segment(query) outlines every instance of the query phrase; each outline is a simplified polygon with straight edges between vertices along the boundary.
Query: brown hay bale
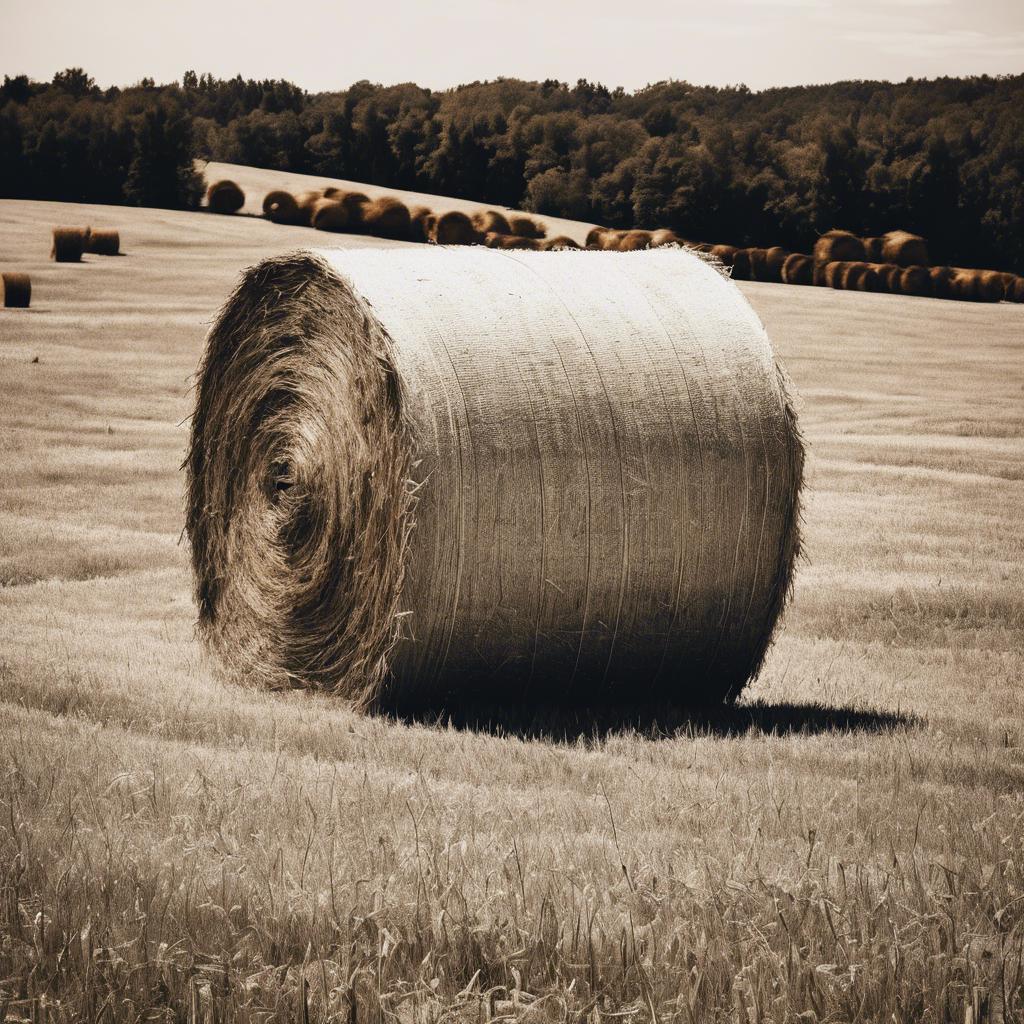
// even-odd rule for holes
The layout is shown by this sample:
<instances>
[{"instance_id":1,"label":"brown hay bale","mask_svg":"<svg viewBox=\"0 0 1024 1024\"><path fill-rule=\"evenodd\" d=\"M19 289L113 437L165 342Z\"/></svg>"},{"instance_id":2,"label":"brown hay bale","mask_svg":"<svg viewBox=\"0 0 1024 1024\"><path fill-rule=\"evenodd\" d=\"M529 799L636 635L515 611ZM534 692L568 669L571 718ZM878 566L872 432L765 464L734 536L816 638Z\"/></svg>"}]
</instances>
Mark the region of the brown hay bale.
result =
<instances>
[{"instance_id":1,"label":"brown hay bale","mask_svg":"<svg viewBox=\"0 0 1024 1024\"><path fill-rule=\"evenodd\" d=\"M814 256L815 262L823 265L833 262L853 262L865 260L866 253L862 240L850 232L836 229L827 232L817 239L814 248Z\"/></svg>"},{"instance_id":2,"label":"brown hay bale","mask_svg":"<svg viewBox=\"0 0 1024 1024\"><path fill-rule=\"evenodd\" d=\"M999 302L1002 297L1002 285L994 272L969 268L951 268L953 273L949 286L950 297L964 301L989 302Z\"/></svg>"},{"instance_id":3,"label":"brown hay bale","mask_svg":"<svg viewBox=\"0 0 1024 1024\"><path fill-rule=\"evenodd\" d=\"M226 179L212 183L207 190L207 206L211 212L221 214L235 214L244 206L245 196L240 187L233 181Z\"/></svg>"},{"instance_id":4,"label":"brown hay bale","mask_svg":"<svg viewBox=\"0 0 1024 1024\"><path fill-rule=\"evenodd\" d=\"M877 292L882 290L881 280L875 265L862 261L855 261L847 266L842 286L849 290L853 290L869 292Z\"/></svg>"},{"instance_id":5,"label":"brown hay bale","mask_svg":"<svg viewBox=\"0 0 1024 1024\"><path fill-rule=\"evenodd\" d=\"M979 300L986 302L1001 302L1004 294L1004 281L1001 273L993 270L977 270Z\"/></svg>"},{"instance_id":6,"label":"brown hay bale","mask_svg":"<svg viewBox=\"0 0 1024 1024\"><path fill-rule=\"evenodd\" d=\"M476 211L471 218L474 227L481 236L491 233L505 234L509 235L513 234L508 220L504 214L496 210Z\"/></svg>"},{"instance_id":7,"label":"brown hay bale","mask_svg":"<svg viewBox=\"0 0 1024 1024\"><path fill-rule=\"evenodd\" d=\"M119 232L115 229L96 229L90 228L86 251L93 254L112 256L120 255L120 239Z\"/></svg>"},{"instance_id":8,"label":"brown hay bale","mask_svg":"<svg viewBox=\"0 0 1024 1024\"><path fill-rule=\"evenodd\" d=\"M745 248L740 248L734 252L731 270L731 278L735 280L740 280L747 281L752 279L752 272L750 254L750 250Z\"/></svg>"},{"instance_id":9,"label":"brown hay bale","mask_svg":"<svg viewBox=\"0 0 1024 1024\"><path fill-rule=\"evenodd\" d=\"M598 240L598 244L601 251L620 251L621 244L628 232L621 230L610 229L603 232Z\"/></svg>"},{"instance_id":10,"label":"brown hay bale","mask_svg":"<svg viewBox=\"0 0 1024 1024\"><path fill-rule=\"evenodd\" d=\"M411 234L411 221L409 209L404 203L392 196L383 196L362 207L362 220L363 230L372 235L395 239L409 239Z\"/></svg>"},{"instance_id":11,"label":"brown hay bale","mask_svg":"<svg viewBox=\"0 0 1024 1024\"><path fill-rule=\"evenodd\" d=\"M682 240L675 232L670 229L661 228L651 232L651 248L658 248L671 245L682 245Z\"/></svg>"},{"instance_id":12,"label":"brown hay bale","mask_svg":"<svg viewBox=\"0 0 1024 1024\"><path fill-rule=\"evenodd\" d=\"M277 224L297 224L300 220L298 209L294 196L289 192L282 190L273 190L264 197L262 209L264 217Z\"/></svg>"},{"instance_id":13,"label":"brown hay bale","mask_svg":"<svg viewBox=\"0 0 1024 1024\"><path fill-rule=\"evenodd\" d=\"M322 191L323 198L332 199L340 199L345 193L346 191L336 186L327 186Z\"/></svg>"},{"instance_id":14,"label":"brown hay bale","mask_svg":"<svg viewBox=\"0 0 1024 1024\"><path fill-rule=\"evenodd\" d=\"M619 251L640 251L652 248L652 236L651 232L643 230L633 230L625 233L619 240L618 245Z\"/></svg>"},{"instance_id":15,"label":"brown hay bale","mask_svg":"<svg viewBox=\"0 0 1024 1024\"><path fill-rule=\"evenodd\" d=\"M902 269L900 276L900 290L902 294L929 298L932 294L932 281L928 268L921 266L910 266Z\"/></svg>"},{"instance_id":16,"label":"brown hay bale","mask_svg":"<svg viewBox=\"0 0 1024 1024\"><path fill-rule=\"evenodd\" d=\"M771 280L767 259L767 249L759 247L752 247L747 250L749 255L751 271L751 279L755 281L765 282ZM697 247L699 251L704 251L701 247Z\"/></svg>"},{"instance_id":17,"label":"brown hay bale","mask_svg":"<svg viewBox=\"0 0 1024 1024\"><path fill-rule=\"evenodd\" d=\"M886 262L894 263L903 267L918 265L927 266L930 262L927 244L923 237L900 230L889 232L882 236L882 259Z\"/></svg>"},{"instance_id":18,"label":"brown hay bale","mask_svg":"<svg viewBox=\"0 0 1024 1024\"><path fill-rule=\"evenodd\" d=\"M546 237L546 226L541 222L536 221L532 218L523 214L512 214L507 217L510 233L523 237L540 239Z\"/></svg>"},{"instance_id":19,"label":"brown hay bale","mask_svg":"<svg viewBox=\"0 0 1024 1024\"><path fill-rule=\"evenodd\" d=\"M891 294L900 294L902 290L901 281L902 268L895 264L874 264L879 280L879 290Z\"/></svg>"},{"instance_id":20,"label":"brown hay bale","mask_svg":"<svg viewBox=\"0 0 1024 1024\"><path fill-rule=\"evenodd\" d=\"M573 239L564 235L561 235L543 240L540 248L544 251L554 251L570 249L575 250L581 249L581 246Z\"/></svg>"},{"instance_id":21,"label":"brown hay bale","mask_svg":"<svg viewBox=\"0 0 1024 1024\"><path fill-rule=\"evenodd\" d=\"M29 308L31 300L31 279L27 273L17 272L3 272L0 276L0 287L3 293L3 304L5 308Z\"/></svg>"},{"instance_id":22,"label":"brown hay bale","mask_svg":"<svg viewBox=\"0 0 1024 1024\"><path fill-rule=\"evenodd\" d=\"M881 263L884 261L883 254L883 247L884 239L880 236L866 237L862 239L865 252L865 258L867 262L874 263Z\"/></svg>"},{"instance_id":23,"label":"brown hay bale","mask_svg":"<svg viewBox=\"0 0 1024 1024\"><path fill-rule=\"evenodd\" d=\"M813 276L814 264L811 256L791 252L787 257L783 265L781 278L784 283L794 285L804 285L809 286L814 283Z\"/></svg>"},{"instance_id":24,"label":"brown hay bale","mask_svg":"<svg viewBox=\"0 0 1024 1024\"><path fill-rule=\"evenodd\" d=\"M1004 297L1006 301L1017 303L1024 303L1024 277L1015 275L1014 281L1010 287L1006 289Z\"/></svg>"},{"instance_id":25,"label":"brown hay bale","mask_svg":"<svg viewBox=\"0 0 1024 1024\"><path fill-rule=\"evenodd\" d=\"M349 224L348 212L343 204L336 199L324 197L316 201L313 205L310 216L311 226L318 230L333 232L344 232L348 230Z\"/></svg>"},{"instance_id":26,"label":"brown hay bale","mask_svg":"<svg viewBox=\"0 0 1024 1024\"><path fill-rule=\"evenodd\" d=\"M324 198L321 190L306 190L295 195L294 199L296 206L296 223L302 226L311 226L313 211L319 201Z\"/></svg>"},{"instance_id":27,"label":"brown hay bale","mask_svg":"<svg viewBox=\"0 0 1024 1024\"><path fill-rule=\"evenodd\" d=\"M661 250L633 257L526 252L509 261L501 252L417 249L335 250L278 257L248 271L213 326L199 371L188 458L187 521L201 638L233 677L277 688L315 687L343 696L361 707L445 707L485 691L489 700L701 704L737 696L759 668L790 587L798 535L803 453L796 418L767 336L740 292L713 267L681 251Z\"/></svg>"},{"instance_id":28,"label":"brown hay bale","mask_svg":"<svg viewBox=\"0 0 1024 1024\"><path fill-rule=\"evenodd\" d=\"M823 282L825 286L835 289L841 289L845 287L845 275L850 264L844 261L834 261L824 265L823 278Z\"/></svg>"},{"instance_id":29,"label":"brown hay bale","mask_svg":"<svg viewBox=\"0 0 1024 1024\"><path fill-rule=\"evenodd\" d=\"M489 248L508 250L527 250L540 251L543 244L541 240L494 232L489 232L484 237L484 244Z\"/></svg>"},{"instance_id":30,"label":"brown hay bale","mask_svg":"<svg viewBox=\"0 0 1024 1024\"><path fill-rule=\"evenodd\" d=\"M945 299L952 298L952 281L954 276L954 272L951 268L944 266L931 267L929 273L931 280L932 295L936 298Z\"/></svg>"},{"instance_id":31,"label":"brown hay bale","mask_svg":"<svg viewBox=\"0 0 1024 1024\"><path fill-rule=\"evenodd\" d=\"M1007 272L992 271L1001 286L1002 292L1002 300L1009 301L1009 294L1013 288L1017 279L1017 275Z\"/></svg>"},{"instance_id":32,"label":"brown hay bale","mask_svg":"<svg viewBox=\"0 0 1024 1024\"><path fill-rule=\"evenodd\" d=\"M426 242L430 240L433 225L431 221L433 215L431 210L424 206L417 206L410 209L410 226L409 237L411 241Z\"/></svg>"},{"instance_id":33,"label":"brown hay bale","mask_svg":"<svg viewBox=\"0 0 1024 1024\"><path fill-rule=\"evenodd\" d=\"M80 262L83 254L87 250L91 235L91 230L87 227L55 227L52 232L53 238L50 255L53 260L60 263Z\"/></svg>"},{"instance_id":34,"label":"brown hay bale","mask_svg":"<svg viewBox=\"0 0 1024 1024\"><path fill-rule=\"evenodd\" d=\"M734 257L738 247L722 244L712 246L710 252L725 266L732 267Z\"/></svg>"},{"instance_id":35,"label":"brown hay bale","mask_svg":"<svg viewBox=\"0 0 1024 1024\"><path fill-rule=\"evenodd\" d=\"M763 279L775 283L782 283L782 270L789 252L783 248L778 246L774 246L767 249L765 253L765 262L764 266L766 277Z\"/></svg>"},{"instance_id":36,"label":"brown hay bale","mask_svg":"<svg viewBox=\"0 0 1024 1024\"><path fill-rule=\"evenodd\" d=\"M446 245L472 245L481 241L475 229L469 216L460 211L448 211L438 217L434 231L434 240L437 244Z\"/></svg>"}]
</instances>

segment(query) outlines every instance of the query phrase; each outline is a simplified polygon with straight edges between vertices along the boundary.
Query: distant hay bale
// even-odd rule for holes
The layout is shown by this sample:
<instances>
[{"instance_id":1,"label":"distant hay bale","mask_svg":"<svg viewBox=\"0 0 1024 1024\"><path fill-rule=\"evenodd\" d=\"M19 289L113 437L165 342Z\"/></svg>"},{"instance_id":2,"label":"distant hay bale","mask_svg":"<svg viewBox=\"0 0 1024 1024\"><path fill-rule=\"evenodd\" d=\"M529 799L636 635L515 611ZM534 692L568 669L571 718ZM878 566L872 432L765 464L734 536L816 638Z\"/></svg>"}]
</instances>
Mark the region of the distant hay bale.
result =
<instances>
[{"instance_id":1,"label":"distant hay bale","mask_svg":"<svg viewBox=\"0 0 1024 1024\"><path fill-rule=\"evenodd\" d=\"M612 241L610 248L617 249L617 238L620 233L616 230L598 226L589 229L585 242L585 248L593 250L603 250L610 247L605 243Z\"/></svg>"},{"instance_id":2,"label":"distant hay bale","mask_svg":"<svg viewBox=\"0 0 1024 1024\"><path fill-rule=\"evenodd\" d=\"M324 198L322 191L318 190L306 190L295 195L294 200L296 205L297 215L296 223L302 226L311 226L313 211L319 201Z\"/></svg>"},{"instance_id":3,"label":"distant hay bale","mask_svg":"<svg viewBox=\"0 0 1024 1024\"><path fill-rule=\"evenodd\" d=\"M932 295L936 298L943 299L952 298L952 282L954 275L953 269L946 266L936 266L930 268L929 273L931 280Z\"/></svg>"},{"instance_id":4,"label":"distant hay bale","mask_svg":"<svg viewBox=\"0 0 1024 1024\"><path fill-rule=\"evenodd\" d=\"M930 264L930 260L926 241L923 237L900 230L887 232L882 238L882 258L884 262L894 263L903 267L918 265L926 266Z\"/></svg>"},{"instance_id":5,"label":"distant hay bale","mask_svg":"<svg viewBox=\"0 0 1024 1024\"><path fill-rule=\"evenodd\" d=\"M1004 279L1002 273L992 270L977 270L979 300L986 302L1001 302L1004 294Z\"/></svg>"},{"instance_id":6,"label":"distant hay bale","mask_svg":"<svg viewBox=\"0 0 1024 1024\"><path fill-rule=\"evenodd\" d=\"M372 235L392 239L409 240L411 233L411 219L408 207L394 196L382 196L362 207L362 220L363 230Z\"/></svg>"},{"instance_id":7,"label":"distant hay bale","mask_svg":"<svg viewBox=\"0 0 1024 1024\"><path fill-rule=\"evenodd\" d=\"M881 291L892 294L900 294L902 291L901 276L904 269L895 264L885 263L875 265L878 276Z\"/></svg>"},{"instance_id":8,"label":"distant hay bale","mask_svg":"<svg viewBox=\"0 0 1024 1024\"><path fill-rule=\"evenodd\" d=\"M31 279L27 273L17 272L3 272L0 276L0 284L3 294L3 304L5 308L29 308L31 301Z\"/></svg>"},{"instance_id":9,"label":"distant hay bale","mask_svg":"<svg viewBox=\"0 0 1024 1024\"><path fill-rule=\"evenodd\" d=\"M835 289L841 289L845 287L845 276L851 263L844 261L832 261L824 265L823 278L823 282L825 286Z\"/></svg>"},{"instance_id":10,"label":"distant hay bale","mask_svg":"<svg viewBox=\"0 0 1024 1024\"><path fill-rule=\"evenodd\" d=\"M644 230L632 230L625 233L620 239L618 245L619 251L625 252L646 250L652 248L652 236L651 232Z\"/></svg>"},{"instance_id":11,"label":"distant hay bale","mask_svg":"<svg viewBox=\"0 0 1024 1024\"><path fill-rule=\"evenodd\" d=\"M735 255L737 251L737 247L731 245L719 244L711 247L711 255L715 256L722 264L728 267L732 266Z\"/></svg>"},{"instance_id":12,"label":"distant hay bale","mask_svg":"<svg viewBox=\"0 0 1024 1024\"><path fill-rule=\"evenodd\" d=\"M751 269L750 250L746 248L738 248L733 255L733 260L731 270L731 278L735 280L747 281L751 280Z\"/></svg>"},{"instance_id":13,"label":"distant hay bale","mask_svg":"<svg viewBox=\"0 0 1024 1024\"><path fill-rule=\"evenodd\" d=\"M750 262L751 274L751 280L755 281L766 282L771 280L767 259L767 249L760 247L752 247L747 250ZM705 251L701 246L697 246L697 251ZM709 246L707 251L711 251Z\"/></svg>"},{"instance_id":14,"label":"distant hay bale","mask_svg":"<svg viewBox=\"0 0 1024 1024\"><path fill-rule=\"evenodd\" d=\"M598 238L598 248L602 251L619 251L622 241L628 233L627 231L612 229L606 229Z\"/></svg>"},{"instance_id":15,"label":"distant hay bale","mask_svg":"<svg viewBox=\"0 0 1024 1024\"><path fill-rule=\"evenodd\" d=\"M318 230L334 232L346 232L349 227L349 219L348 212L343 204L336 199L324 197L316 201L313 205L310 216L311 226Z\"/></svg>"},{"instance_id":16,"label":"distant hay bale","mask_svg":"<svg viewBox=\"0 0 1024 1024\"><path fill-rule=\"evenodd\" d=\"M83 254L88 249L91 233L89 227L54 227L52 233L52 245L50 255L52 260L59 263L80 262Z\"/></svg>"},{"instance_id":17,"label":"distant hay bale","mask_svg":"<svg viewBox=\"0 0 1024 1024\"><path fill-rule=\"evenodd\" d=\"M546 226L530 217L523 214L512 214L507 217L510 233L523 237L540 239L546 237Z\"/></svg>"},{"instance_id":18,"label":"distant hay bale","mask_svg":"<svg viewBox=\"0 0 1024 1024\"><path fill-rule=\"evenodd\" d=\"M650 248L657 248L672 245L681 245L682 241L675 231L663 228L651 231L651 239Z\"/></svg>"},{"instance_id":19,"label":"distant hay bale","mask_svg":"<svg viewBox=\"0 0 1024 1024\"><path fill-rule=\"evenodd\" d=\"M451 210L440 215L437 219L434 231L434 239L437 244L446 245L472 245L477 243L481 240L475 229L469 216L461 211Z\"/></svg>"},{"instance_id":20,"label":"distant hay bale","mask_svg":"<svg viewBox=\"0 0 1024 1024\"><path fill-rule=\"evenodd\" d=\"M878 235L873 237L866 237L862 239L865 252L865 258L867 262L876 263L881 263L884 261L883 254L883 247L884 239Z\"/></svg>"},{"instance_id":21,"label":"distant hay bale","mask_svg":"<svg viewBox=\"0 0 1024 1024\"><path fill-rule=\"evenodd\" d=\"M736 697L759 668L791 586L798 532L803 453L796 417L764 328L735 286L709 264L680 249L635 254L516 253L418 248L290 254L247 271L211 330L199 372L187 461L187 521L201 638L232 678L277 688L309 687L329 691L365 708L455 707L482 693L492 701L704 705Z\"/></svg>"},{"instance_id":22,"label":"distant hay bale","mask_svg":"<svg viewBox=\"0 0 1024 1024\"><path fill-rule=\"evenodd\" d=\"M782 271L789 252L781 247L775 246L766 249L764 264L765 276L764 280L776 283L782 283Z\"/></svg>"},{"instance_id":23,"label":"distant hay bale","mask_svg":"<svg viewBox=\"0 0 1024 1024\"><path fill-rule=\"evenodd\" d=\"M294 196L289 192L282 190L273 190L264 197L262 209L264 217L277 224L297 224L300 220L299 212Z\"/></svg>"},{"instance_id":24,"label":"distant hay bale","mask_svg":"<svg viewBox=\"0 0 1024 1024\"><path fill-rule=\"evenodd\" d=\"M900 276L900 290L902 294L911 296L928 297L932 296L932 282L929 270L925 267L912 265L902 269Z\"/></svg>"},{"instance_id":25,"label":"distant hay bale","mask_svg":"<svg viewBox=\"0 0 1024 1024\"><path fill-rule=\"evenodd\" d=\"M233 180L224 179L215 182L208 187L207 194L207 204L210 211L219 214L236 214L245 204L245 194Z\"/></svg>"},{"instance_id":26,"label":"distant hay bale","mask_svg":"<svg viewBox=\"0 0 1024 1024\"><path fill-rule=\"evenodd\" d=\"M340 197L344 195L345 191L341 188L336 186L327 186L322 191L323 198L332 199L340 199Z\"/></svg>"},{"instance_id":27,"label":"distant hay bale","mask_svg":"<svg viewBox=\"0 0 1024 1024\"><path fill-rule=\"evenodd\" d=\"M116 229L96 229L90 228L86 251L93 254L109 256L120 255L120 235Z\"/></svg>"},{"instance_id":28,"label":"distant hay bale","mask_svg":"<svg viewBox=\"0 0 1024 1024\"><path fill-rule=\"evenodd\" d=\"M1006 301L1017 303L1024 303L1024 277L1016 275L1012 285L1007 288L1004 297Z\"/></svg>"},{"instance_id":29,"label":"distant hay bale","mask_svg":"<svg viewBox=\"0 0 1024 1024\"><path fill-rule=\"evenodd\" d=\"M881 282L875 266L865 261L855 261L847 264L842 281L842 285L845 289L868 292L877 292L881 290Z\"/></svg>"},{"instance_id":30,"label":"distant hay bale","mask_svg":"<svg viewBox=\"0 0 1024 1024\"><path fill-rule=\"evenodd\" d=\"M951 268L952 276L949 285L949 297L963 301L986 302L1000 302L1002 297L1002 286L994 272L969 268Z\"/></svg>"},{"instance_id":31,"label":"distant hay bale","mask_svg":"<svg viewBox=\"0 0 1024 1024\"><path fill-rule=\"evenodd\" d=\"M543 251L554 251L570 249L578 251L581 247L575 240L565 235L560 235L543 240L541 247Z\"/></svg>"},{"instance_id":32,"label":"distant hay bale","mask_svg":"<svg viewBox=\"0 0 1024 1024\"><path fill-rule=\"evenodd\" d=\"M476 211L471 218L474 227L481 236L491 233L495 233L509 235L513 234L508 220L504 214L496 210Z\"/></svg>"},{"instance_id":33,"label":"distant hay bale","mask_svg":"<svg viewBox=\"0 0 1024 1024\"><path fill-rule=\"evenodd\" d=\"M542 240L528 238L496 232L489 232L484 237L484 244L489 248L509 250L526 250L541 251L543 244Z\"/></svg>"},{"instance_id":34,"label":"distant hay bale","mask_svg":"<svg viewBox=\"0 0 1024 1024\"><path fill-rule=\"evenodd\" d=\"M865 248L862 240L850 232L836 229L827 232L817 239L814 248L814 256L815 262L823 265L833 262L851 262L864 261L866 256Z\"/></svg>"},{"instance_id":35,"label":"distant hay bale","mask_svg":"<svg viewBox=\"0 0 1024 1024\"><path fill-rule=\"evenodd\" d=\"M433 215L431 210L427 207L420 205L410 209L410 240L417 242L430 242L433 226L432 221Z\"/></svg>"},{"instance_id":36,"label":"distant hay bale","mask_svg":"<svg viewBox=\"0 0 1024 1024\"><path fill-rule=\"evenodd\" d=\"M999 282L1002 289L1002 297L1004 301L1009 301L1008 297L1014 286L1017 279L1017 275L1007 272L992 271Z\"/></svg>"},{"instance_id":37,"label":"distant hay bale","mask_svg":"<svg viewBox=\"0 0 1024 1024\"><path fill-rule=\"evenodd\" d=\"M795 253L790 253L783 264L782 273L782 281L787 284L812 286L814 282L813 277L814 264L811 256Z\"/></svg>"}]
</instances>

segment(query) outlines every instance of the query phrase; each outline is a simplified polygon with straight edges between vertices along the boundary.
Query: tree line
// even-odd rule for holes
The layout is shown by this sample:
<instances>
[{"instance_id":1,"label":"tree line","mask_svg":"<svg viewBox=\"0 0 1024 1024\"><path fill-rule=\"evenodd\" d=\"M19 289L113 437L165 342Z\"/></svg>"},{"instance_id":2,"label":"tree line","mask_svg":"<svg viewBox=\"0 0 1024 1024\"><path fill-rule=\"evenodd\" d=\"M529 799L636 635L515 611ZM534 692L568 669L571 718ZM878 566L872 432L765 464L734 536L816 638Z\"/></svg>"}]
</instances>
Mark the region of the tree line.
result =
<instances>
[{"instance_id":1,"label":"tree line","mask_svg":"<svg viewBox=\"0 0 1024 1024\"><path fill-rule=\"evenodd\" d=\"M496 80L435 92L410 83L384 87L361 80L342 92L311 94L286 81L222 80L188 71L179 83L100 89L82 69L67 69L46 84L8 75L0 89L0 192L3 196L188 208L197 205L204 185L192 162L198 157L467 198L615 227L669 227L687 239L809 251L819 233L837 226L871 237L899 227L927 236L937 262L1024 271L1024 75L879 82L858 81L753 92L744 86L712 87L671 80L630 92L588 82Z\"/></svg>"}]
</instances>

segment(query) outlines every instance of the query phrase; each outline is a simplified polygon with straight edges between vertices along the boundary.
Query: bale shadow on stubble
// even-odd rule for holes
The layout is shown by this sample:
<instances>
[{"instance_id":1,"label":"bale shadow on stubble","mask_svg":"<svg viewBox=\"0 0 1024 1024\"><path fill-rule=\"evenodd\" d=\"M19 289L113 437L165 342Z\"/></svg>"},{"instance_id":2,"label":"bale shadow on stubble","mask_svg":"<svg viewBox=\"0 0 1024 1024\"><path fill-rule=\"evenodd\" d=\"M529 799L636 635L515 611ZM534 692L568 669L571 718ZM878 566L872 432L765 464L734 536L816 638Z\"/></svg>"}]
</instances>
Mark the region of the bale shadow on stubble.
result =
<instances>
[{"instance_id":1,"label":"bale shadow on stubble","mask_svg":"<svg viewBox=\"0 0 1024 1024\"><path fill-rule=\"evenodd\" d=\"M745 705L728 704L700 709L664 706L600 706L584 708L555 705L522 708L480 704L440 709L380 709L385 716L407 724L446 727L504 737L565 743L596 743L621 734L637 734L652 740L705 736L715 738L729 738L751 734L768 736L815 735L830 733L881 733L916 728L926 724L919 716L899 711L872 710L814 704L753 702Z\"/></svg>"}]
</instances>

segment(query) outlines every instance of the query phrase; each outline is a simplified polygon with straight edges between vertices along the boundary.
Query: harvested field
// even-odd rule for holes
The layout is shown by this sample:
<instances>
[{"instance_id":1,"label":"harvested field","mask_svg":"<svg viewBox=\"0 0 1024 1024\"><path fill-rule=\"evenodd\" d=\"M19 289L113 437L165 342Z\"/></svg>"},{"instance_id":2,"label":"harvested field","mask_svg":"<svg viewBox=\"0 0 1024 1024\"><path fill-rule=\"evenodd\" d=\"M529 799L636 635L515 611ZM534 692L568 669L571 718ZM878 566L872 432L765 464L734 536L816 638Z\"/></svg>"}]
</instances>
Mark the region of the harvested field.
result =
<instances>
[{"instance_id":1,"label":"harvested field","mask_svg":"<svg viewBox=\"0 0 1024 1024\"><path fill-rule=\"evenodd\" d=\"M192 1019L300 1019L299 998L307 990L311 1020L329 1003L352 1019L438 1020L447 1012L592 1020L593 1000L637 1023L710 1019L961 1020L969 987L1006 988L1005 1020L1020 1019L1024 837L1024 543L1018 517L1024 498L1024 307L743 282L793 382L808 452L804 547L793 601L761 675L737 708L688 719L640 708L634 717L523 719L508 711L446 724L361 717L326 697L251 691L214 679L198 648L186 549L179 543L191 380L208 327L243 267L328 236L252 218L2 200L3 268L32 275L32 309L0 313L4 490L0 502L0 855L5 933L22 936L0 950L9 1016L40 1019L39 995L59 1000L67 1019L89 1019L112 991L103 1020ZM101 224L118 223L130 254L67 267L47 260L51 224ZM280 179L224 168L244 189L250 214ZM548 230L584 241L588 225L561 223ZM344 234L345 248L402 244ZM422 196L434 210L474 205Z\"/></svg>"}]
</instances>

